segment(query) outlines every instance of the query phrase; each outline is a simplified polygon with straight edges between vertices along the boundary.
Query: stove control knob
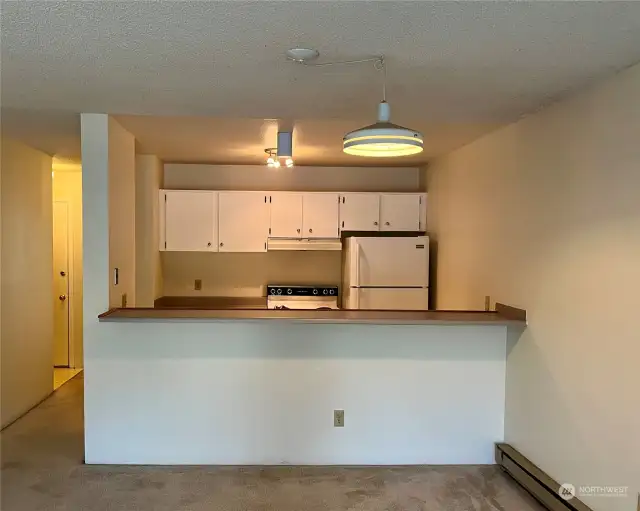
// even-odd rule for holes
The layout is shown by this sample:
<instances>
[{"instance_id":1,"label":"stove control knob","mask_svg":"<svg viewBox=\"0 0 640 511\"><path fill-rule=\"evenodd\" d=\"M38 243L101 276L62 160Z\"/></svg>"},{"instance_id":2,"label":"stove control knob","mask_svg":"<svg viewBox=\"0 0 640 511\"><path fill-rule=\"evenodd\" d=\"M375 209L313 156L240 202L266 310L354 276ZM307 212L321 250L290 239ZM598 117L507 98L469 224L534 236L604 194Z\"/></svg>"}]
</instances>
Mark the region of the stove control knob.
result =
<instances>
[{"instance_id":1,"label":"stove control knob","mask_svg":"<svg viewBox=\"0 0 640 511\"><path fill-rule=\"evenodd\" d=\"M276 290L272 288L270 291L270 294L274 295L276 294Z\"/></svg>"},{"instance_id":2,"label":"stove control knob","mask_svg":"<svg viewBox=\"0 0 640 511\"><path fill-rule=\"evenodd\" d=\"M330 289L329 292L330 295L332 295L336 292L332 289Z\"/></svg>"},{"instance_id":3,"label":"stove control knob","mask_svg":"<svg viewBox=\"0 0 640 511\"><path fill-rule=\"evenodd\" d=\"M288 289L287 290L287 294L290 295L292 294L292 289L290 288Z\"/></svg>"},{"instance_id":4,"label":"stove control knob","mask_svg":"<svg viewBox=\"0 0 640 511\"><path fill-rule=\"evenodd\" d=\"M313 289L313 293L314 295L318 295L318 289Z\"/></svg>"},{"instance_id":5,"label":"stove control knob","mask_svg":"<svg viewBox=\"0 0 640 511\"><path fill-rule=\"evenodd\" d=\"M278 288L280 289L277 289L277 294L280 295L282 294L282 289Z\"/></svg>"},{"instance_id":6,"label":"stove control knob","mask_svg":"<svg viewBox=\"0 0 640 511\"><path fill-rule=\"evenodd\" d=\"M323 290L323 295L327 295L328 294L328 290L326 289Z\"/></svg>"}]
</instances>

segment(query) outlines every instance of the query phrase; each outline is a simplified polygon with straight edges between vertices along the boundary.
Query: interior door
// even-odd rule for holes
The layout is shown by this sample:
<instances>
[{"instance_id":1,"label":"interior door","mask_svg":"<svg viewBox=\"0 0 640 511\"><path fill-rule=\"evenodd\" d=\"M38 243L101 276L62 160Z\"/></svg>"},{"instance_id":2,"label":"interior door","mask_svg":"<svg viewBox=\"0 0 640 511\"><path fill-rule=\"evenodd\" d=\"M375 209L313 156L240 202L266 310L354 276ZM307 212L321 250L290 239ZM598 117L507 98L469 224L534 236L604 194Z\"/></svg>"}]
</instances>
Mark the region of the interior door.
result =
<instances>
[{"instance_id":1,"label":"interior door","mask_svg":"<svg viewBox=\"0 0 640 511\"><path fill-rule=\"evenodd\" d=\"M339 237L339 195L334 193L306 193L303 197L303 221L302 236L305 238L335 238Z\"/></svg>"},{"instance_id":2,"label":"interior door","mask_svg":"<svg viewBox=\"0 0 640 511\"><path fill-rule=\"evenodd\" d=\"M165 242L167 251L217 251L217 193L210 191L166 191L165 216Z\"/></svg>"},{"instance_id":3,"label":"interior door","mask_svg":"<svg viewBox=\"0 0 640 511\"><path fill-rule=\"evenodd\" d=\"M380 229L383 231L420 231L420 194L382 194L380 198Z\"/></svg>"},{"instance_id":4,"label":"interior door","mask_svg":"<svg viewBox=\"0 0 640 511\"><path fill-rule=\"evenodd\" d=\"M356 259L357 284L351 284L361 287L365 286L386 287L428 287L429 248L427 237L358 237L355 244Z\"/></svg>"},{"instance_id":5,"label":"interior door","mask_svg":"<svg viewBox=\"0 0 640 511\"><path fill-rule=\"evenodd\" d=\"M300 238L302 235L303 201L303 195L300 193L291 193L285 192L279 193L275 192L270 194L270 233L270 237L285 238Z\"/></svg>"},{"instance_id":6,"label":"interior door","mask_svg":"<svg viewBox=\"0 0 640 511\"><path fill-rule=\"evenodd\" d=\"M339 207L340 223L341 231L379 231L379 218L380 214L379 207L379 194L373 193L347 193L341 194Z\"/></svg>"},{"instance_id":7,"label":"interior door","mask_svg":"<svg viewBox=\"0 0 640 511\"><path fill-rule=\"evenodd\" d=\"M54 366L68 367L70 363L69 328L69 234L69 208L67 202L55 201L53 205L53 288L54 314Z\"/></svg>"},{"instance_id":8,"label":"interior door","mask_svg":"<svg viewBox=\"0 0 640 511\"><path fill-rule=\"evenodd\" d=\"M261 192L219 192L219 244L218 248L220 252L265 252L270 222L268 196Z\"/></svg>"}]
</instances>

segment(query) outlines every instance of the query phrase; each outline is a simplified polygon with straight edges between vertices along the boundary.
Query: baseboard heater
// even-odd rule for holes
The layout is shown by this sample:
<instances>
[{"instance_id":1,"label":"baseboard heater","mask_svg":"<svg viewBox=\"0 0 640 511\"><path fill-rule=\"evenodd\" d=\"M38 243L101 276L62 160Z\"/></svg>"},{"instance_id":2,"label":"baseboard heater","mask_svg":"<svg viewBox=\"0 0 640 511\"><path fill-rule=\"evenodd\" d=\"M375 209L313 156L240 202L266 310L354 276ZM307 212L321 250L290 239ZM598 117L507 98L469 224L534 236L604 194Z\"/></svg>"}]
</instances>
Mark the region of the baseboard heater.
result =
<instances>
[{"instance_id":1,"label":"baseboard heater","mask_svg":"<svg viewBox=\"0 0 640 511\"><path fill-rule=\"evenodd\" d=\"M558 491L561 485L514 448L508 444L498 443L495 447L495 455L496 463L514 479L537 500L550 511L594 511L576 497L566 500L560 497Z\"/></svg>"}]
</instances>

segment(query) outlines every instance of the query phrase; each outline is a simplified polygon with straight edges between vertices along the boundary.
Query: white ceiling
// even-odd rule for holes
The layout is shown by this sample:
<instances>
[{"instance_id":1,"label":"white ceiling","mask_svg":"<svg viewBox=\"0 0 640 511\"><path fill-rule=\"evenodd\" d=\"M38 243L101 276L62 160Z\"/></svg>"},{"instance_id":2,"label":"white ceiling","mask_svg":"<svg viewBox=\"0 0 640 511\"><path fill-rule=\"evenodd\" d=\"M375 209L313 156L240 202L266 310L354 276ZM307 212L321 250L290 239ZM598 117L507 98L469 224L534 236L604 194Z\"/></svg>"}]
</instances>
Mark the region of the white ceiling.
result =
<instances>
[{"instance_id":1,"label":"white ceiling","mask_svg":"<svg viewBox=\"0 0 640 511\"><path fill-rule=\"evenodd\" d=\"M414 163L452 149L609 74L640 61L640 2L516 2L280 1L261 0L216 2L146 1L112 2L19 1L2 3L2 128L7 133L57 156L79 158L79 112L104 112L123 115L121 122L138 138L141 148L170 161L202 161L251 164L263 160L263 147L273 144L276 125L295 128L294 150L297 162L315 165L370 162L341 154L340 141L344 132L372 122L381 91L381 75L370 64L309 69L284 60L284 49L305 44L320 49L321 59L338 60L385 54L388 66L388 98L392 107L392 121L425 132L426 152L417 160L403 160L398 164Z\"/></svg>"}]
</instances>

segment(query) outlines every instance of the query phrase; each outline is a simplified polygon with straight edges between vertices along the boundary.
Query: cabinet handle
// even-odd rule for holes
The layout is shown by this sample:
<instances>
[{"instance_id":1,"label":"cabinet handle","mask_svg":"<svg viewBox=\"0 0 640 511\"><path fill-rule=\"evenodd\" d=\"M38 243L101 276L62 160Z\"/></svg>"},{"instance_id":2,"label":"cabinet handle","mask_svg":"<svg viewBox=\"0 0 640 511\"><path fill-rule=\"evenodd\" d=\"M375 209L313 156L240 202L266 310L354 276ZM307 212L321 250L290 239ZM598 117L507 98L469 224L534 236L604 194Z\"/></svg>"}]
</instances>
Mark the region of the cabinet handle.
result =
<instances>
[{"instance_id":1,"label":"cabinet handle","mask_svg":"<svg viewBox=\"0 0 640 511\"><path fill-rule=\"evenodd\" d=\"M385 225L389 226L391 224L389 222L385 222Z\"/></svg>"},{"instance_id":2,"label":"cabinet handle","mask_svg":"<svg viewBox=\"0 0 640 511\"><path fill-rule=\"evenodd\" d=\"M309 233L312 233L313 232L312 229L309 229Z\"/></svg>"},{"instance_id":3,"label":"cabinet handle","mask_svg":"<svg viewBox=\"0 0 640 511\"><path fill-rule=\"evenodd\" d=\"M297 229L297 233L300 233L302 231L299 229Z\"/></svg>"},{"instance_id":4,"label":"cabinet handle","mask_svg":"<svg viewBox=\"0 0 640 511\"><path fill-rule=\"evenodd\" d=\"M375 220L374 225L376 225L377 227L378 224L377 220L376 222Z\"/></svg>"},{"instance_id":5,"label":"cabinet handle","mask_svg":"<svg viewBox=\"0 0 640 511\"><path fill-rule=\"evenodd\" d=\"M220 242L220 247L223 247L224 245L224 243L222 242Z\"/></svg>"},{"instance_id":6,"label":"cabinet handle","mask_svg":"<svg viewBox=\"0 0 640 511\"><path fill-rule=\"evenodd\" d=\"M207 246L210 247L212 246L212 243L210 242L208 242Z\"/></svg>"}]
</instances>

